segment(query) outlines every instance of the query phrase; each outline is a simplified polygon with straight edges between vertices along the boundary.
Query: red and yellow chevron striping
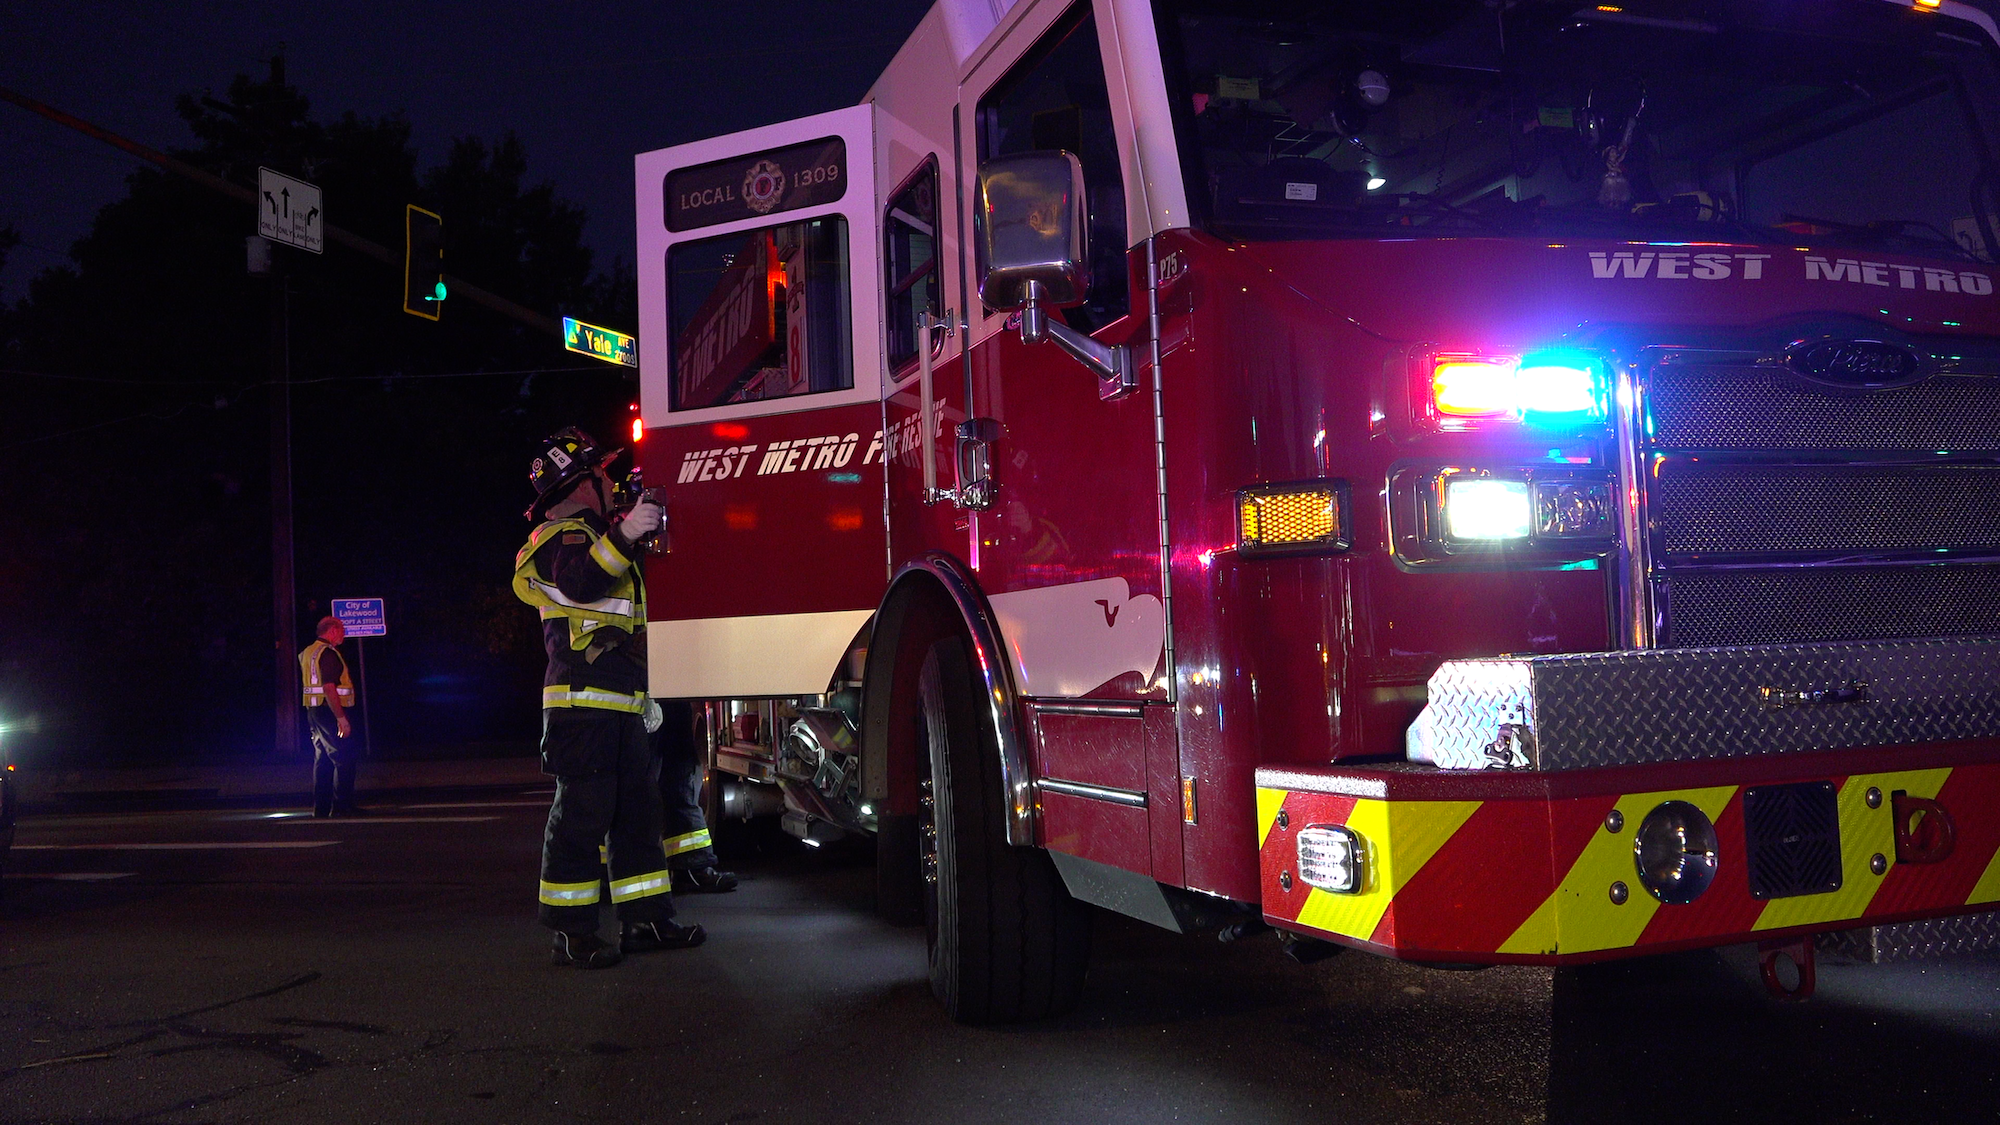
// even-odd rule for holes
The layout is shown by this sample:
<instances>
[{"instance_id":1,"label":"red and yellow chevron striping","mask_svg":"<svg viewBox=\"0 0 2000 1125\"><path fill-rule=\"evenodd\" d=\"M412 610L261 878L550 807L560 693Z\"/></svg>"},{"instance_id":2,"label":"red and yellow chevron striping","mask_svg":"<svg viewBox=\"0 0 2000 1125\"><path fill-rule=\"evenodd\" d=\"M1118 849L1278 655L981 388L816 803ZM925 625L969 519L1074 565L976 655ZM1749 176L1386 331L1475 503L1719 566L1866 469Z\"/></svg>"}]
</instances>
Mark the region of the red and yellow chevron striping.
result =
<instances>
[{"instance_id":1,"label":"red and yellow chevron striping","mask_svg":"<svg viewBox=\"0 0 2000 1125\"><path fill-rule=\"evenodd\" d=\"M2000 906L2000 750L1986 745L1932 753L1926 762L1906 751L1706 762L1546 774L1367 768L1260 769L1257 796L1265 915L1272 923L1409 959L1481 962L1591 960L1964 912L1982 905ZM1743 806L1746 788L1828 780L1836 787L1841 881L1837 890L1759 899L1750 891ZM1644 890L1634 860L1634 832L1649 812L1670 799L1695 805L1715 824L1719 862L1714 883L1692 903L1663 903ZM1297 832L1313 825L1342 825L1362 841L1364 878L1357 893L1338 893L1307 885L1299 875ZM1956 833L1953 850L1933 862L1914 852L1899 860L1893 795L1937 801ZM1919 768L1865 769L1886 760Z\"/></svg>"}]
</instances>

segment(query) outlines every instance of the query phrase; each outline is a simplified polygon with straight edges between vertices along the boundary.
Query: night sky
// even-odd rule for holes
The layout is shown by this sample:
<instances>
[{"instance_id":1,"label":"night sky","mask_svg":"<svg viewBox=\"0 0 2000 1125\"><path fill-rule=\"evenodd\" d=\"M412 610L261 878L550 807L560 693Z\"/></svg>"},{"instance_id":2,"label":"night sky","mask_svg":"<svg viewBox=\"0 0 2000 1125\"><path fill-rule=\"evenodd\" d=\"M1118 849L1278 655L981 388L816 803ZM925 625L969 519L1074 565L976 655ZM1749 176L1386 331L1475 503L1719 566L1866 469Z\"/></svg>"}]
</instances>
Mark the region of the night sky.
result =
<instances>
[{"instance_id":1,"label":"night sky","mask_svg":"<svg viewBox=\"0 0 2000 1125\"><path fill-rule=\"evenodd\" d=\"M407 113L422 169L441 161L450 138L469 135L490 139L511 128L526 143L530 182L553 181L559 194L589 211L585 236L600 269L633 256L632 156L638 152L856 103L930 4L928 0L734 0L728 3L388 3L372 0L277 5L226 0L167 5L76 0L47 3L7 0L0 4L0 84L157 149L191 147L193 139L172 108L178 93L222 92L237 72L263 77L270 56L282 49L289 81L310 98L316 119ZM14 226L23 238L0 277L0 300L19 300L33 274L62 262L101 206L121 196L138 160L11 105L0 103L0 226ZM328 221L343 224L339 199L329 198Z\"/></svg>"}]
</instances>

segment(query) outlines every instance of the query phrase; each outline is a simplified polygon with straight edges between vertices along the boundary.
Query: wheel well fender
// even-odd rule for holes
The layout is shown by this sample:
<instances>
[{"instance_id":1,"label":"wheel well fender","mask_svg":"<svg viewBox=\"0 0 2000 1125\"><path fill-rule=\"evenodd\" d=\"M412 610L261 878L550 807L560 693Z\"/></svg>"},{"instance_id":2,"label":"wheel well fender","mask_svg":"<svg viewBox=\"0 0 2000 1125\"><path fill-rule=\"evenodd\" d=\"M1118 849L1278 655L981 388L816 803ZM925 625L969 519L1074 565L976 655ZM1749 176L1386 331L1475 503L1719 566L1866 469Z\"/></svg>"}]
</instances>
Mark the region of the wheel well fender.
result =
<instances>
[{"instance_id":1,"label":"wheel well fender","mask_svg":"<svg viewBox=\"0 0 2000 1125\"><path fill-rule=\"evenodd\" d=\"M1011 667L994 613L968 567L950 555L933 551L899 568L877 612L862 687L862 775L864 796L899 815L916 813L915 760L921 743L913 717L918 713L918 678L925 653L935 641L954 634L967 641L982 687L984 716L997 739L1007 843L1020 846L1034 843L1034 802Z\"/></svg>"}]
</instances>

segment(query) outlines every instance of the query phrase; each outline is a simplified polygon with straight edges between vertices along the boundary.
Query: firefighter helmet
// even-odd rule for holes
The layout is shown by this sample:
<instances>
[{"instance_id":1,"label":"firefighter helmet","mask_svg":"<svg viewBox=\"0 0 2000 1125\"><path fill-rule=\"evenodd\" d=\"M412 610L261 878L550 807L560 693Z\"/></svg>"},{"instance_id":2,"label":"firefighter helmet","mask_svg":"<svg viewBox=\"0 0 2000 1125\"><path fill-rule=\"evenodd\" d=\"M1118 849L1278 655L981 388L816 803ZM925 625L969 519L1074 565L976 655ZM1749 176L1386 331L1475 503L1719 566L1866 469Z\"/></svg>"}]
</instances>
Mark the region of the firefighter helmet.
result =
<instances>
[{"instance_id":1,"label":"firefighter helmet","mask_svg":"<svg viewBox=\"0 0 2000 1125\"><path fill-rule=\"evenodd\" d=\"M536 499L526 514L529 519L537 519L545 507L565 494L567 486L587 475L594 469L615 459L617 451L606 451L588 434L576 427L565 427L548 438L530 464L529 480L536 493Z\"/></svg>"}]
</instances>

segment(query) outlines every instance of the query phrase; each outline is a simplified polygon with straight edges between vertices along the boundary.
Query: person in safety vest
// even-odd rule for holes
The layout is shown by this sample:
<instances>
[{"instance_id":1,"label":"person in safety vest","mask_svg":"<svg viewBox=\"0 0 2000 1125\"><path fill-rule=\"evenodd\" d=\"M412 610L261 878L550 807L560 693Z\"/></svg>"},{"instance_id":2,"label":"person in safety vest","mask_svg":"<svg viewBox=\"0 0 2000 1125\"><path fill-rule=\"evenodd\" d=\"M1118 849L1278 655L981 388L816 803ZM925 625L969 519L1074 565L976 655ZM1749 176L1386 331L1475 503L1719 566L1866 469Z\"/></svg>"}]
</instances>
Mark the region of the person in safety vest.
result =
<instances>
[{"instance_id":1,"label":"person in safety vest","mask_svg":"<svg viewBox=\"0 0 2000 1125\"><path fill-rule=\"evenodd\" d=\"M665 513L657 503L640 502L612 523L610 463L616 459L580 429L566 428L550 438L532 462L529 477L537 495L526 515L540 522L516 557L513 588L517 596L540 612L548 661L543 690L543 770L557 779L541 862L539 920L555 932L553 958L556 964L598 969L616 964L623 954L700 945L706 938L700 925L675 925L657 788L659 764L647 736L660 725L661 709L646 696L647 678L642 544L665 525ZM621 940L614 946L597 935L603 862L608 862L610 895L621 925Z\"/></svg>"},{"instance_id":2,"label":"person in safety vest","mask_svg":"<svg viewBox=\"0 0 2000 1125\"><path fill-rule=\"evenodd\" d=\"M329 615L320 620L315 633L318 639L301 652L299 657L308 727L314 750L314 816L351 815L357 810L353 800L360 749L350 741L354 730L346 712L356 704L353 684L339 647L345 638L343 623Z\"/></svg>"}]
</instances>

